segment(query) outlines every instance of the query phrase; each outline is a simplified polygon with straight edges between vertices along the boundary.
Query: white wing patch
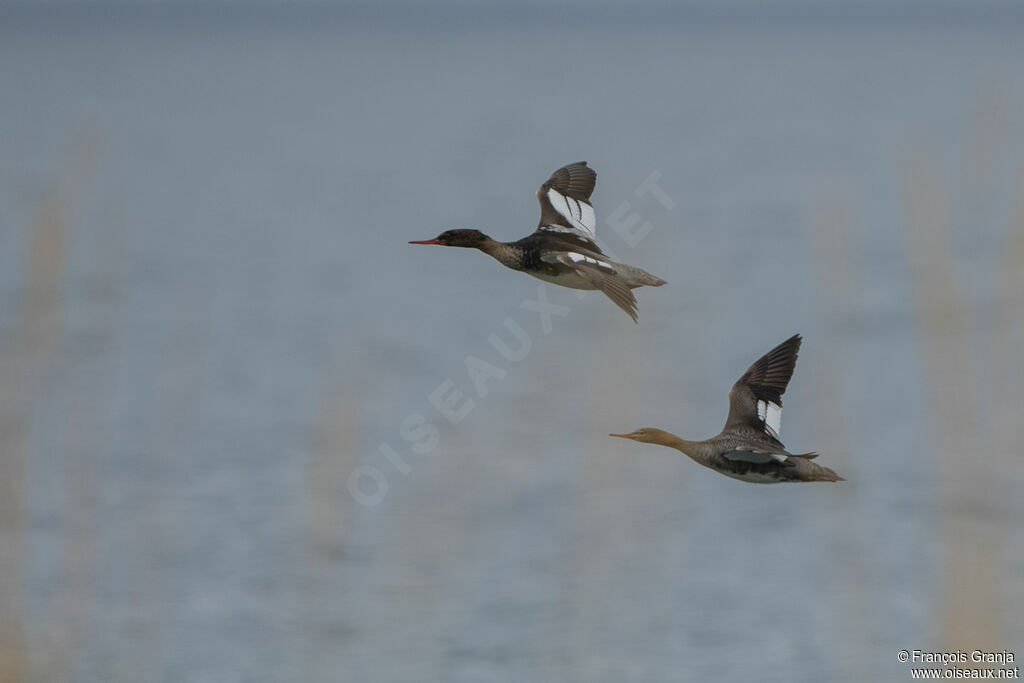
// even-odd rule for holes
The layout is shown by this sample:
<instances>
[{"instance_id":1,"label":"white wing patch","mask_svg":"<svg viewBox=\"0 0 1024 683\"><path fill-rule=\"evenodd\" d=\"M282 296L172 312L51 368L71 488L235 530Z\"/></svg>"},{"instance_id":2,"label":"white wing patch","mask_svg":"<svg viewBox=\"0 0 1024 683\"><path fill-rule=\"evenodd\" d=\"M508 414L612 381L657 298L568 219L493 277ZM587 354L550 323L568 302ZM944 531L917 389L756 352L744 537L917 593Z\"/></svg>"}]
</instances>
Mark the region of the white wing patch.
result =
<instances>
[{"instance_id":1,"label":"white wing patch","mask_svg":"<svg viewBox=\"0 0 1024 683\"><path fill-rule=\"evenodd\" d=\"M549 188L547 195L552 206L559 214L565 218L569 225L590 237L595 238L596 216L593 208L589 203L577 200L571 197L567 197L558 192L553 188Z\"/></svg>"},{"instance_id":2,"label":"white wing patch","mask_svg":"<svg viewBox=\"0 0 1024 683\"><path fill-rule=\"evenodd\" d=\"M567 252L567 257L574 263L586 262L600 266L608 267L606 263L600 260L575 252Z\"/></svg>"},{"instance_id":3,"label":"white wing patch","mask_svg":"<svg viewBox=\"0 0 1024 683\"><path fill-rule=\"evenodd\" d=\"M543 225L543 229L547 231L557 232L568 233L579 235L579 231L577 229L554 224Z\"/></svg>"},{"instance_id":4,"label":"white wing patch","mask_svg":"<svg viewBox=\"0 0 1024 683\"><path fill-rule=\"evenodd\" d=\"M758 400L757 404L758 416L765 424L766 430L771 436L777 439L781 430L781 420L782 410L781 406L769 401Z\"/></svg>"}]
</instances>

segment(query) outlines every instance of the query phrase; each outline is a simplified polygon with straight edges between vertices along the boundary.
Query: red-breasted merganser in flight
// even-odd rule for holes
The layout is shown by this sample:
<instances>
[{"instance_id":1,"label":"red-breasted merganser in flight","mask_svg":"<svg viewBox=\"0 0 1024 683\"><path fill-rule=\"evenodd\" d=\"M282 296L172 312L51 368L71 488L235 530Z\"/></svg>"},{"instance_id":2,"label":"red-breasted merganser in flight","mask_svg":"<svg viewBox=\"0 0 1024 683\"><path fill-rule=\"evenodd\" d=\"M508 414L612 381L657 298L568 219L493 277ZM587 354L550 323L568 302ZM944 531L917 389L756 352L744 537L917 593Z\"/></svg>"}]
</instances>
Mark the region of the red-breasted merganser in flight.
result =
<instances>
[{"instance_id":1,"label":"red-breasted merganser in flight","mask_svg":"<svg viewBox=\"0 0 1024 683\"><path fill-rule=\"evenodd\" d=\"M511 269L522 271L540 279L566 287L585 290L600 290L637 322L637 304L631 289L642 286L662 286L665 281L638 268L610 260L595 242L596 214L589 200L596 183L596 172L582 161L557 169L536 193L542 210L539 226L533 234L514 242L499 242L475 229L449 229L431 240L413 241L409 244L427 244L480 249Z\"/></svg>"},{"instance_id":2,"label":"red-breasted merganser in flight","mask_svg":"<svg viewBox=\"0 0 1024 683\"><path fill-rule=\"evenodd\" d=\"M725 427L719 435L703 441L687 441L667 432L653 428L640 428L628 434L609 435L647 443L652 443L677 449L698 463L733 478L754 483L769 483L815 481L844 481L833 471L810 461L817 453L792 454L787 452L778 437L781 426L782 396L793 373L801 340L799 333L783 342L754 363L733 386L729 394L730 408Z\"/></svg>"}]
</instances>

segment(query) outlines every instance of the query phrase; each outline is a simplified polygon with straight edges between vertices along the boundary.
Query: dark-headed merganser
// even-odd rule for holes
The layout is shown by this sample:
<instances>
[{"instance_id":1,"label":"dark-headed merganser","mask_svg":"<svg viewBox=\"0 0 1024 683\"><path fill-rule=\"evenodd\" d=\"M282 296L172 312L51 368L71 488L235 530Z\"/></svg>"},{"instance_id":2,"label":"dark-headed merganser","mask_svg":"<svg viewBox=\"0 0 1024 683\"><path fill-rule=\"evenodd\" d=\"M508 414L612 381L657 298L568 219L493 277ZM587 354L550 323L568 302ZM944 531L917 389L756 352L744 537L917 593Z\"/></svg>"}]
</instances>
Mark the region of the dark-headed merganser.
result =
<instances>
[{"instance_id":1,"label":"dark-headed merganser","mask_svg":"<svg viewBox=\"0 0 1024 683\"><path fill-rule=\"evenodd\" d=\"M730 408L725 427L719 435L703 441L687 441L660 429L642 428L627 434L609 435L647 443L652 443L677 449L698 463L733 478L752 483L769 483L815 481L844 481L834 471L811 462L817 453L792 454L787 452L778 437L781 426L782 396L793 373L801 340L799 333L783 342L754 363L733 386L729 394Z\"/></svg>"},{"instance_id":2,"label":"dark-headed merganser","mask_svg":"<svg viewBox=\"0 0 1024 683\"><path fill-rule=\"evenodd\" d=\"M596 214L589 200L596 183L596 172L582 161L557 169L536 193L542 210L539 226L533 234L514 242L500 242L475 229L449 229L431 240L413 241L409 244L427 244L480 249L511 269L522 271L540 279L569 288L588 290L599 289L637 322L637 304L631 289L642 286L662 286L665 281L638 268L610 260L595 242Z\"/></svg>"}]
</instances>

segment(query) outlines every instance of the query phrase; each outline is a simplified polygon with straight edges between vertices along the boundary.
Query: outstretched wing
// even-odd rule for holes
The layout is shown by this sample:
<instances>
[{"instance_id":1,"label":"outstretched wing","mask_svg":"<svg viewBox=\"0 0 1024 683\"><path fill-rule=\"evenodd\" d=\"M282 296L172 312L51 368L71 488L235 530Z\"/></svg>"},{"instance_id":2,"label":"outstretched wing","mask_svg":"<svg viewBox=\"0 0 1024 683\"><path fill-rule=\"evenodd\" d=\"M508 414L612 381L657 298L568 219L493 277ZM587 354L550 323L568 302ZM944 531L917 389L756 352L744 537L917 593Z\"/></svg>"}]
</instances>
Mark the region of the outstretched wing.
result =
<instances>
[{"instance_id":1,"label":"outstretched wing","mask_svg":"<svg viewBox=\"0 0 1024 683\"><path fill-rule=\"evenodd\" d=\"M778 345L750 366L729 392L730 408L725 428L752 427L774 440L778 440L781 428L782 396L793 374L802 338L797 334Z\"/></svg>"},{"instance_id":2,"label":"outstretched wing","mask_svg":"<svg viewBox=\"0 0 1024 683\"><path fill-rule=\"evenodd\" d=\"M570 251L547 254L542 259L560 263L572 269L579 275L601 291L630 316L634 322L638 322L637 302L630 288L609 263L601 259L595 254L588 254Z\"/></svg>"},{"instance_id":3,"label":"outstretched wing","mask_svg":"<svg viewBox=\"0 0 1024 683\"><path fill-rule=\"evenodd\" d=\"M595 241L596 215L593 207L589 201L596 184L596 172L587 166L585 161L573 163L556 170L538 190L537 195L541 210L541 215L538 230L557 235L566 241L587 249L600 251Z\"/></svg>"}]
</instances>

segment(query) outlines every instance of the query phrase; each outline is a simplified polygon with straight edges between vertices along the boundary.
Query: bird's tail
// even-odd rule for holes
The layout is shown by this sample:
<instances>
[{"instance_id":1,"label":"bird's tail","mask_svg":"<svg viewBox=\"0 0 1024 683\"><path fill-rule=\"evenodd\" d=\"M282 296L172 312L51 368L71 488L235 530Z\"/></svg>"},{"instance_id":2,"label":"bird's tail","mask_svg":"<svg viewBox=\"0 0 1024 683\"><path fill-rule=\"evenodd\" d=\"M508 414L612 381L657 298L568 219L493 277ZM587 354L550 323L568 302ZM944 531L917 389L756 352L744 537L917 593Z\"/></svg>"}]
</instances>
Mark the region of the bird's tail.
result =
<instances>
[{"instance_id":1,"label":"bird's tail","mask_svg":"<svg viewBox=\"0 0 1024 683\"><path fill-rule=\"evenodd\" d=\"M645 271L640 270L641 277L637 279L641 285L658 287L666 284L666 281Z\"/></svg>"},{"instance_id":2,"label":"bird's tail","mask_svg":"<svg viewBox=\"0 0 1024 683\"><path fill-rule=\"evenodd\" d=\"M810 461L812 457L816 456L816 453L806 453L808 454L791 455L787 462L788 465L792 466L792 470L783 470L786 471L791 471L788 480L795 481L819 481L830 482L845 481L845 479L829 468L822 466Z\"/></svg>"},{"instance_id":3,"label":"bird's tail","mask_svg":"<svg viewBox=\"0 0 1024 683\"><path fill-rule=\"evenodd\" d=\"M815 469L813 473L813 481L823 481L830 482L845 481L845 479L832 470L824 466L814 465Z\"/></svg>"},{"instance_id":4,"label":"bird's tail","mask_svg":"<svg viewBox=\"0 0 1024 683\"><path fill-rule=\"evenodd\" d=\"M657 287L666 284L666 281L639 268L622 264L617 264L617 272L626 282L630 288L634 288L644 286L652 286Z\"/></svg>"}]
</instances>

